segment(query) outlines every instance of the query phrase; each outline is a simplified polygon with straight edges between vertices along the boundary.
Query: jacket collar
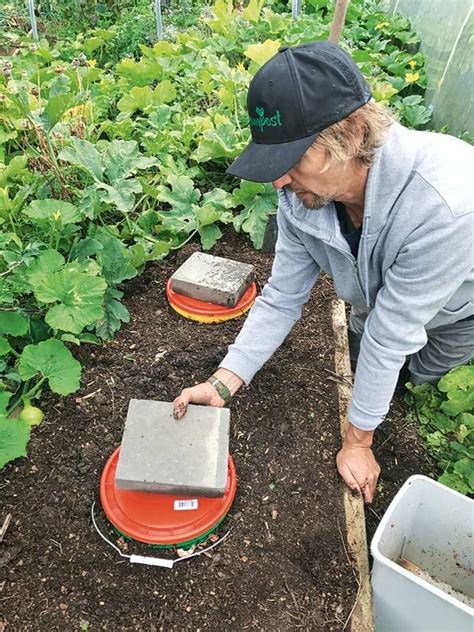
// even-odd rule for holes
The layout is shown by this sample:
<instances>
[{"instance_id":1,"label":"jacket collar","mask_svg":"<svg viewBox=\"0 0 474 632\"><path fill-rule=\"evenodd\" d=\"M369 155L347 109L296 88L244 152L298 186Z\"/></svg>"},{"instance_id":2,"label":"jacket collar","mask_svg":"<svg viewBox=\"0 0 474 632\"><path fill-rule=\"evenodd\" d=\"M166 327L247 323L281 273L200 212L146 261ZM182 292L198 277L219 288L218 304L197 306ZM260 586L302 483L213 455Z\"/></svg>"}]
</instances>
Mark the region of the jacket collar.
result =
<instances>
[{"instance_id":1,"label":"jacket collar","mask_svg":"<svg viewBox=\"0 0 474 632\"><path fill-rule=\"evenodd\" d=\"M405 187L415 167L419 134L408 129L395 122L388 131L384 144L376 150L374 161L369 171L366 187L364 214L364 233L376 234L380 232L385 225L391 210ZM336 216L333 203L319 210L306 209L296 195L283 189L278 190L280 199L288 210L294 223L315 236L329 243L334 240L336 228Z\"/></svg>"},{"instance_id":2,"label":"jacket collar","mask_svg":"<svg viewBox=\"0 0 474 632\"><path fill-rule=\"evenodd\" d=\"M410 130L395 122L388 131L384 144L376 150L376 155L368 176L365 193L364 222L367 226L366 231L372 234L380 232L385 225L390 212L411 178L417 159L417 147L420 137L419 133Z\"/></svg>"}]
</instances>

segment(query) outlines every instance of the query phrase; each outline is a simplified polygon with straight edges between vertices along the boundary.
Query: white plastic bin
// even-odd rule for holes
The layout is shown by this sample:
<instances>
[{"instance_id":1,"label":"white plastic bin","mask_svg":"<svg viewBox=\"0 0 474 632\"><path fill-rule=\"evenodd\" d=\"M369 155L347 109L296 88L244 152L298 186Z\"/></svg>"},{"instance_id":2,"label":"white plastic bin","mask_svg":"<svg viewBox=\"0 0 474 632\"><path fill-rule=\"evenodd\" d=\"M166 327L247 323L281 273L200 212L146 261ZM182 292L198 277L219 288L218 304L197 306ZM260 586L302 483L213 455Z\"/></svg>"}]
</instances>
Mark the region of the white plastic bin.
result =
<instances>
[{"instance_id":1,"label":"white plastic bin","mask_svg":"<svg viewBox=\"0 0 474 632\"><path fill-rule=\"evenodd\" d=\"M371 552L374 559L372 581L376 632L474 632L474 540L473 535L474 501L424 476L417 475L409 478L394 498L379 525L371 542ZM419 576L399 565L400 556L429 575L434 581L426 581L424 572Z\"/></svg>"}]
</instances>

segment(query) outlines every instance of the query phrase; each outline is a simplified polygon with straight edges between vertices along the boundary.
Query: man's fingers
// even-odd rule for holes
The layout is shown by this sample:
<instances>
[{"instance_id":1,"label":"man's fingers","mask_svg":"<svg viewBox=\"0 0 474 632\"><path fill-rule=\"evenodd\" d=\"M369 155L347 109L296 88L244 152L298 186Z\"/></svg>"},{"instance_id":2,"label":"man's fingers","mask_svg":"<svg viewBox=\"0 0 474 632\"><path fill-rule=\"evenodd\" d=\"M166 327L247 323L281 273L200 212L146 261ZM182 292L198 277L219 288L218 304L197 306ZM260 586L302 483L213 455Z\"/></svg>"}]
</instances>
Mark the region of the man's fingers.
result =
<instances>
[{"instance_id":1,"label":"man's fingers","mask_svg":"<svg viewBox=\"0 0 474 632\"><path fill-rule=\"evenodd\" d=\"M377 484L381 469L378 463L373 459L374 466L371 473L367 479L366 483L363 490L364 494L364 499L366 503L370 504L373 500L376 493L377 488Z\"/></svg>"},{"instance_id":2,"label":"man's fingers","mask_svg":"<svg viewBox=\"0 0 474 632\"><path fill-rule=\"evenodd\" d=\"M348 486L353 490L358 490L363 496L364 502L368 504L372 502L376 492L378 478L381 470L371 450L357 447L353 448L343 446L336 458L338 470L340 474Z\"/></svg>"},{"instance_id":3,"label":"man's fingers","mask_svg":"<svg viewBox=\"0 0 474 632\"><path fill-rule=\"evenodd\" d=\"M374 492L371 485L367 479L366 479L362 485L361 486L361 490L363 495L364 501L364 503L369 504L373 501Z\"/></svg>"},{"instance_id":4,"label":"man's fingers","mask_svg":"<svg viewBox=\"0 0 474 632\"><path fill-rule=\"evenodd\" d=\"M189 403L208 405L212 403L212 398L218 396L213 386L206 382L207 383L202 383L195 386L183 389L180 395L173 401L173 415L175 419L180 419L185 415Z\"/></svg>"},{"instance_id":5,"label":"man's fingers","mask_svg":"<svg viewBox=\"0 0 474 632\"><path fill-rule=\"evenodd\" d=\"M373 501L376 491L377 484L378 478L381 468L377 467L377 472L372 474L369 478L366 478L365 483L361 484L361 488L364 498L365 503L369 504Z\"/></svg>"},{"instance_id":6,"label":"man's fingers","mask_svg":"<svg viewBox=\"0 0 474 632\"><path fill-rule=\"evenodd\" d=\"M190 389L184 389L180 395L174 400L173 405L173 415L175 419L181 419L185 415L190 398L187 392Z\"/></svg>"},{"instance_id":7,"label":"man's fingers","mask_svg":"<svg viewBox=\"0 0 474 632\"><path fill-rule=\"evenodd\" d=\"M346 464L342 464L338 469L341 476L346 484L351 490L352 492L357 494L361 494L361 489L356 479L349 468Z\"/></svg>"}]
</instances>

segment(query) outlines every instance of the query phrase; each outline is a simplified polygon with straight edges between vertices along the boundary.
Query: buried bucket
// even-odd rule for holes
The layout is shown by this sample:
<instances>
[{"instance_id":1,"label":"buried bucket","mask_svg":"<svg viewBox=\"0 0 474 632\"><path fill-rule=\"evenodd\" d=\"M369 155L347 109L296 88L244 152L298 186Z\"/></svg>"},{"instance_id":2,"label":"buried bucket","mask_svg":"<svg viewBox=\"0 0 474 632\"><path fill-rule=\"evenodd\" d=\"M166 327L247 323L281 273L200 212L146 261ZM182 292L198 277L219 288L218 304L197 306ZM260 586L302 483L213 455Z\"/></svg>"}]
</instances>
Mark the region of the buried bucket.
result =
<instances>
[{"instance_id":1,"label":"buried bucket","mask_svg":"<svg viewBox=\"0 0 474 632\"><path fill-rule=\"evenodd\" d=\"M257 289L255 281L251 284L237 304L233 307L228 307L221 305L211 303L194 298L182 295L173 290L171 279L169 279L166 288L166 295L171 307L179 314L188 319L204 323L218 323L240 317L250 310L254 302L257 295Z\"/></svg>"},{"instance_id":2,"label":"buried bucket","mask_svg":"<svg viewBox=\"0 0 474 632\"><path fill-rule=\"evenodd\" d=\"M118 533L127 539L141 542L160 549L169 549L173 548L188 549L208 539L218 527L227 515L235 497L237 484L236 472L232 457L228 456L228 475L226 488L223 496L215 498L196 496L192 497L153 492L131 491L118 488L115 483L115 476L120 450L119 446L109 459L103 471L100 483L100 501L106 517ZM94 502L91 512L93 524L99 535L123 557L128 558L130 562L172 568L175 563L197 556L215 547L229 535L230 529L220 539L204 549L176 559L168 559L136 555L126 555L114 544L104 536L97 526Z\"/></svg>"},{"instance_id":3,"label":"buried bucket","mask_svg":"<svg viewBox=\"0 0 474 632\"><path fill-rule=\"evenodd\" d=\"M166 296L172 308L180 315L192 320L205 323L217 323L240 317L248 311L254 303L257 293L254 269L252 265L195 251L170 277L166 286Z\"/></svg>"}]
</instances>

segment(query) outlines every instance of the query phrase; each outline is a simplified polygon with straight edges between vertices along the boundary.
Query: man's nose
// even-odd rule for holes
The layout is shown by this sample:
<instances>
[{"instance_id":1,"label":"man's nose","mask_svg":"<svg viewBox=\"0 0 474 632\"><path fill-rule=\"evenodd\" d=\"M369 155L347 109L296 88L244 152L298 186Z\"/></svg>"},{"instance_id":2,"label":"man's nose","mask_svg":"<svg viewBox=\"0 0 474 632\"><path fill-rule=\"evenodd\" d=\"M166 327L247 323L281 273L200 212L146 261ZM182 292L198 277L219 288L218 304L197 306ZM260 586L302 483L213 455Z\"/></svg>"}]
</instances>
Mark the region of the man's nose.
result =
<instances>
[{"instance_id":1,"label":"man's nose","mask_svg":"<svg viewBox=\"0 0 474 632\"><path fill-rule=\"evenodd\" d=\"M282 188L288 184L291 183L292 179L290 175L287 173L282 176L276 180L273 181L272 184L276 189Z\"/></svg>"}]
</instances>

